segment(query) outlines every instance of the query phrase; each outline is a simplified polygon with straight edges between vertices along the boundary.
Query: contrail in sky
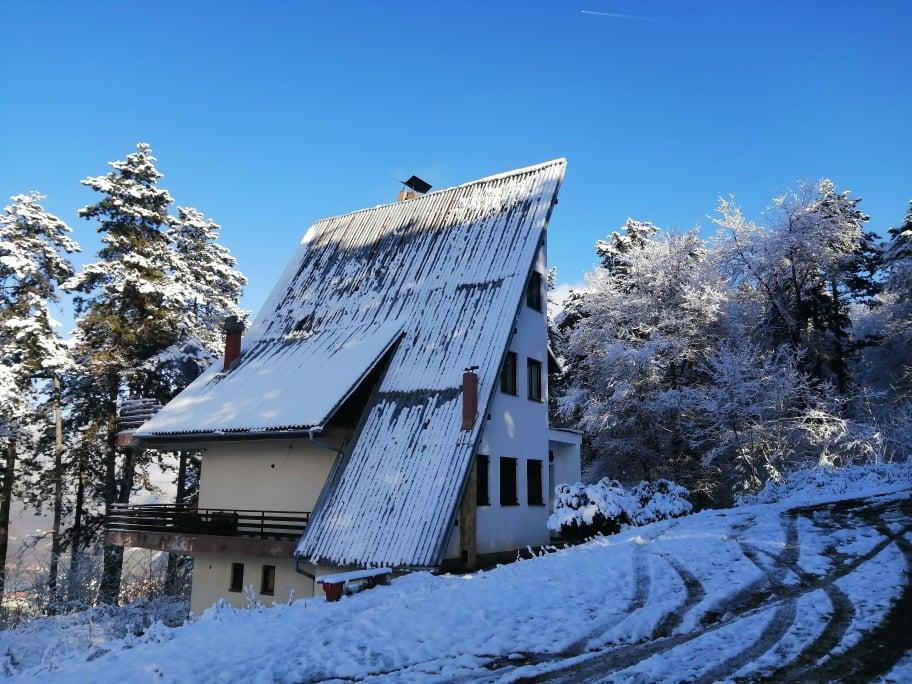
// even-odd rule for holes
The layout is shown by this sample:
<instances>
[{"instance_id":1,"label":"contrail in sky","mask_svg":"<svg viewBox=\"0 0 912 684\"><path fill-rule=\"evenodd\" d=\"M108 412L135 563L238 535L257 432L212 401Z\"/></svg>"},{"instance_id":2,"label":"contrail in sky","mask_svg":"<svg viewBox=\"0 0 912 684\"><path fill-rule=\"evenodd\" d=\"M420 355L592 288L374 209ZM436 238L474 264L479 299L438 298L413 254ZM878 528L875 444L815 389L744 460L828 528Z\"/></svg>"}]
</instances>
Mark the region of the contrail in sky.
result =
<instances>
[{"instance_id":1,"label":"contrail in sky","mask_svg":"<svg viewBox=\"0 0 912 684\"><path fill-rule=\"evenodd\" d=\"M619 19L651 21L654 20L650 17L604 12L598 11L580 10L580 13L590 15L600 16Z\"/></svg>"}]
</instances>

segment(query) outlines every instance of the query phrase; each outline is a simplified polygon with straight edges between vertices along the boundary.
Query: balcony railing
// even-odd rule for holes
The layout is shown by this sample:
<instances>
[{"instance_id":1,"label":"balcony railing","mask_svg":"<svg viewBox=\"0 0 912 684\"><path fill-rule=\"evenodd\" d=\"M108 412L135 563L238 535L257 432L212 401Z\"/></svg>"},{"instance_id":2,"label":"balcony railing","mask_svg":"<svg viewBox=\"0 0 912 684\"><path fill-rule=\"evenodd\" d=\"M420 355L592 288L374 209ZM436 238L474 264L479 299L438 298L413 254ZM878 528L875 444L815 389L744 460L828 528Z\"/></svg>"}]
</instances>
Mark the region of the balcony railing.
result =
<instances>
[{"instance_id":1,"label":"balcony railing","mask_svg":"<svg viewBox=\"0 0 912 684\"><path fill-rule=\"evenodd\" d=\"M113 504L107 509L106 528L110 531L145 532L158 532L182 534L232 536L271 540L295 541L300 537L308 522L310 512L269 511L234 509L203 509L184 504L147 504L143 505Z\"/></svg>"}]
</instances>

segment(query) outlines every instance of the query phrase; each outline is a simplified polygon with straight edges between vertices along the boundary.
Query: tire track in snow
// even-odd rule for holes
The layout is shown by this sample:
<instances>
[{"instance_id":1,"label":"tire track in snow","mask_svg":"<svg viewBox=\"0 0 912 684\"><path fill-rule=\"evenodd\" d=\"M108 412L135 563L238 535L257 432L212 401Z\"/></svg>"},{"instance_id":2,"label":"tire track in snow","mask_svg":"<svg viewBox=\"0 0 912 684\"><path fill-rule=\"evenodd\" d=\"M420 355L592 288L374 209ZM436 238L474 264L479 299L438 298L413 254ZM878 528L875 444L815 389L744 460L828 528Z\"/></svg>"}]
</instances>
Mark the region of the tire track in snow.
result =
<instances>
[{"instance_id":1,"label":"tire track in snow","mask_svg":"<svg viewBox=\"0 0 912 684\"><path fill-rule=\"evenodd\" d=\"M777 587L760 592L759 601L746 595L747 590L752 587L757 591L767 584L766 576L750 584L719 608L725 610L720 615L738 608L737 604L741 603L742 614L733 620L717 621L687 634L628 646L613 647L579 662L571 662L564 668L521 679L518 681L559 681L570 682L604 680L610 675L637 665L655 655L669 652L699 637L730 625L740 619L769 608L770 601L796 601L798 597L816 590L833 588L835 597L842 593L833 583L852 572L863 563L873 558L902 534L890 533L890 538L881 541L866 553L854 558L823 578L815 578L813 582L804 582L800 587L786 587L780 583ZM864 508L866 499L859 499L792 510L786 513L793 518L800 513L817 510ZM797 564L798 545L794 544L794 568L801 578L809 577ZM732 527L733 531L742 532L751 526L750 518ZM897 502L887 502L870 509L873 514L890 507ZM787 568L773 568L777 576L785 576ZM778 558L784 555L787 562L791 552L787 547ZM782 680L777 671L770 679ZM912 588L907 585L910 596L912 602ZM902 656L900 652L890 665ZM904 509L911 502L907 501L903 503ZM836 635L837 626L830 638ZM811 680L820 680L812 675ZM840 679L837 673L833 678Z\"/></svg>"},{"instance_id":2,"label":"tire track in snow","mask_svg":"<svg viewBox=\"0 0 912 684\"><path fill-rule=\"evenodd\" d=\"M898 598L894 601L883 620L846 651L831 658L825 658L840 642L850 626L856 610L847 595L832 583L825 588L834 607L835 617L821 636L794 661L770 675L768 681L827 681L833 679L858 679L870 681L888 672L912 647L912 633L907 624L908 616L912 614L912 545L904 536L911 528L905 525L900 532L894 532L882 524L877 526L878 531L886 539L865 555L865 563L894 542L902 552L906 562L906 583ZM906 515L912 517L912 501L907 499L900 504L900 510ZM878 512L882 513L893 507L888 505ZM852 563L853 570L863 563Z\"/></svg>"}]
</instances>

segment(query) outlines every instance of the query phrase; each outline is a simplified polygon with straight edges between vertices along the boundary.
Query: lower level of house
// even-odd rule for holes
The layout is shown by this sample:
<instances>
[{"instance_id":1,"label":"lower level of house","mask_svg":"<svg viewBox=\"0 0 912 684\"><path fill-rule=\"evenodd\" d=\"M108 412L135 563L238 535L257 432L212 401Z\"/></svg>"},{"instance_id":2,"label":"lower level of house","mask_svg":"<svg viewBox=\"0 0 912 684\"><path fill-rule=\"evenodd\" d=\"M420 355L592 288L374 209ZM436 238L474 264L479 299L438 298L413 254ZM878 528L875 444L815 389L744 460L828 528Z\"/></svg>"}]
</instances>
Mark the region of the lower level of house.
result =
<instances>
[{"instance_id":1,"label":"lower level of house","mask_svg":"<svg viewBox=\"0 0 912 684\"><path fill-rule=\"evenodd\" d=\"M330 435L325 444L316 445L305 440L281 440L214 445L203 452L199 505L135 505L114 507L109 513L107 543L192 555L194 562L191 609L197 615L220 599L240 608L256 600L264 606L323 594L313 577L352 570L348 568L295 564L293 553L336 455L330 447L341 445L346 435ZM549 429L548 453L525 458L511 454L478 453L445 553L441 570L463 570L515 559L518 550L546 545L551 540L546 521L551 511L555 484L580 480L580 435L572 432Z\"/></svg>"}]
</instances>

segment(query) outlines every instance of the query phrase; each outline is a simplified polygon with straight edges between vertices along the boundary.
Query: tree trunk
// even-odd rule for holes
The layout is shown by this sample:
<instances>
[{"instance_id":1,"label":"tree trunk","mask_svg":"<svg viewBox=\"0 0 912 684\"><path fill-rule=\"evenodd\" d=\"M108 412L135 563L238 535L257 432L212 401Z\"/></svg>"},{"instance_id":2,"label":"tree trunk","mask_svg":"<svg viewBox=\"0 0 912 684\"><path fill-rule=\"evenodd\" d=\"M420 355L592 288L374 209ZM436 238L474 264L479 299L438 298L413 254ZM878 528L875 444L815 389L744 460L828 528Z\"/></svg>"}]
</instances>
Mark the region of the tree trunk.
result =
<instances>
[{"instance_id":1,"label":"tree trunk","mask_svg":"<svg viewBox=\"0 0 912 684\"><path fill-rule=\"evenodd\" d=\"M82 529L84 498L84 461L80 458L77 477L77 485L73 527L72 532L68 596L68 602L72 605L76 603L79 586L79 576L81 568L82 544Z\"/></svg>"},{"instance_id":2,"label":"tree trunk","mask_svg":"<svg viewBox=\"0 0 912 684\"><path fill-rule=\"evenodd\" d=\"M118 388L119 384L116 377L109 377L108 382L108 426L105 465L105 485L104 490L106 511L110 509L111 504L118 502L118 491L116 473L116 461L117 457L116 438L117 416L116 412ZM100 603L115 604L119 595L123 560L123 547L105 544L104 548L102 577L98 599Z\"/></svg>"},{"instance_id":3,"label":"tree trunk","mask_svg":"<svg viewBox=\"0 0 912 684\"><path fill-rule=\"evenodd\" d=\"M15 471L15 464L16 456L14 439L10 437L6 451L6 460L2 490L2 500L0 500L0 611L2 608L5 589L6 562L8 543L9 521Z\"/></svg>"},{"instance_id":4,"label":"tree trunk","mask_svg":"<svg viewBox=\"0 0 912 684\"><path fill-rule=\"evenodd\" d=\"M166 593L174 597L178 592L178 574L183 554L175 552L170 552L168 558L166 581ZM185 503L186 493L187 451L178 451L179 459L179 463L177 479L177 488L175 502L178 505Z\"/></svg>"},{"instance_id":5,"label":"tree trunk","mask_svg":"<svg viewBox=\"0 0 912 684\"><path fill-rule=\"evenodd\" d=\"M63 495L63 468L62 463L63 441L61 387L59 375L55 374L53 378L55 409L55 438L54 461L54 494L51 554L49 569L48 598L49 612L53 613L57 612L58 594L58 571L61 543L60 537Z\"/></svg>"},{"instance_id":6,"label":"tree trunk","mask_svg":"<svg viewBox=\"0 0 912 684\"><path fill-rule=\"evenodd\" d=\"M831 324L834 343L834 358L833 365L837 380L837 388L841 395L845 395L848 389L848 377L845 348L843 344L843 336L842 323L840 313L840 302L838 286L834 278L831 282L831 292L833 301L832 320Z\"/></svg>"}]
</instances>

